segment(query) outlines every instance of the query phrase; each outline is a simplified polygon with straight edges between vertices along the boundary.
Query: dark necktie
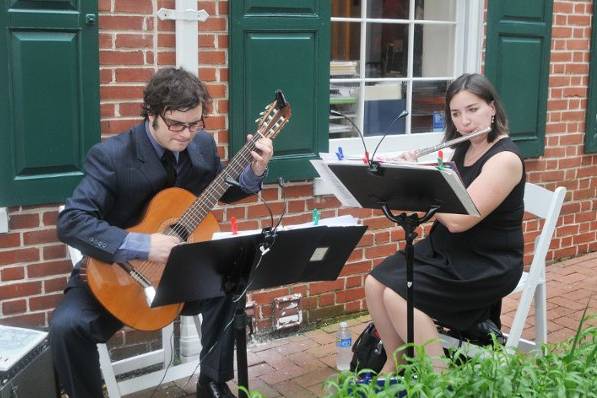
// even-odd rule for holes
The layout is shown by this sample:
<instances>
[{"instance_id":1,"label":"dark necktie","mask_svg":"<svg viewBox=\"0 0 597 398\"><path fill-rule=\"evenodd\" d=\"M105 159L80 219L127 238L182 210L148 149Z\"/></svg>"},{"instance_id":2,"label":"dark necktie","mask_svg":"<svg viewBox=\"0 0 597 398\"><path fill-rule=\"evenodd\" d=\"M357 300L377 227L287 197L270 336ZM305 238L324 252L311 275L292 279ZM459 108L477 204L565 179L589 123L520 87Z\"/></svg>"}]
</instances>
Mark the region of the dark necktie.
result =
<instances>
[{"instance_id":1,"label":"dark necktie","mask_svg":"<svg viewBox=\"0 0 597 398\"><path fill-rule=\"evenodd\" d=\"M177 177L176 166L176 160L174 155L170 150L166 150L162 156L161 161L163 165L167 175L166 184L167 187L171 187L175 185Z\"/></svg>"}]
</instances>

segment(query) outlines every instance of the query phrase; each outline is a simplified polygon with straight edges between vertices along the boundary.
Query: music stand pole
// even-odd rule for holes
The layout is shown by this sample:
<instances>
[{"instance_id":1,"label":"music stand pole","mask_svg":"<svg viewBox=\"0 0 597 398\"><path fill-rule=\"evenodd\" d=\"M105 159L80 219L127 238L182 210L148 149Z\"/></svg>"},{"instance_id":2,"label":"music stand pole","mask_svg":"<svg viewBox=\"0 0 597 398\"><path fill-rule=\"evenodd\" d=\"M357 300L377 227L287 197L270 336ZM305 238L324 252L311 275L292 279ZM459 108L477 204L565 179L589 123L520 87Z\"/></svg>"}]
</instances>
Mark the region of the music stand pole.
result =
<instances>
[{"instance_id":1,"label":"music stand pole","mask_svg":"<svg viewBox=\"0 0 597 398\"><path fill-rule=\"evenodd\" d=\"M239 389L243 386L249 390L248 379L248 372L247 349L246 334L247 318L245 310L245 299L243 299L238 302L235 310L234 321L235 340L237 360L237 376L239 391L239 398L248 398L245 392Z\"/></svg>"},{"instance_id":2,"label":"music stand pole","mask_svg":"<svg viewBox=\"0 0 597 398\"><path fill-rule=\"evenodd\" d=\"M414 279L413 274L414 248L413 244L414 240L417 236L416 230L419 225L429 220L440 207L431 207L424 216L419 218L416 213L408 215L404 212L398 215L394 215L391 211L388 206L384 204L382 209L386 217L390 220L401 226L404 230L406 243L405 248L407 283L407 349L407 356L414 359L414 349L413 345L414 339L414 307L413 303L414 297Z\"/></svg>"}]
</instances>

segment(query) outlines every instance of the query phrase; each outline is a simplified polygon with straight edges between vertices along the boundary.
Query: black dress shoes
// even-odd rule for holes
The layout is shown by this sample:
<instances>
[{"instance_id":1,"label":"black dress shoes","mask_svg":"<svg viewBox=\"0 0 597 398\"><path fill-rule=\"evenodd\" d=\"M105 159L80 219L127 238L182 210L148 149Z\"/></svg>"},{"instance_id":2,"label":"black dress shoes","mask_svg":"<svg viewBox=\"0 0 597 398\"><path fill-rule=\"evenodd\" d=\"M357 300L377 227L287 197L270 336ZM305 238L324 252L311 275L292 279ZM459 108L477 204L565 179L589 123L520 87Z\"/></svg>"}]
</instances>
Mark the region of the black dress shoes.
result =
<instances>
[{"instance_id":1,"label":"black dress shoes","mask_svg":"<svg viewBox=\"0 0 597 398\"><path fill-rule=\"evenodd\" d=\"M236 398L229 388L226 383L218 383L214 381L210 380L205 383L205 384L197 382L197 391L196 389L197 398Z\"/></svg>"}]
</instances>

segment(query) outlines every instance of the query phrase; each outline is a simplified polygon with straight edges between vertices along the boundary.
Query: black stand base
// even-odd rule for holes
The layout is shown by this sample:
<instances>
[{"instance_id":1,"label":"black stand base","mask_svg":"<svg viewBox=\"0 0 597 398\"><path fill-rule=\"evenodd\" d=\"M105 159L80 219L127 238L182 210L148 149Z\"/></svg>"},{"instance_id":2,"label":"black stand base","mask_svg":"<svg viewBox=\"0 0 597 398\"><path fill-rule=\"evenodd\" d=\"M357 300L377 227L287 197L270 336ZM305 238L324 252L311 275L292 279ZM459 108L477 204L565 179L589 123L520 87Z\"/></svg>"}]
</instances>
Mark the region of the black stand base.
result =
<instances>
[{"instance_id":1,"label":"black stand base","mask_svg":"<svg viewBox=\"0 0 597 398\"><path fill-rule=\"evenodd\" d=\"M414 260L414 250L413 243L418 234L415 231L419 225L429 220L435 214L439 207L433 207L427 211L424 216L418 217L416 213L408 215L404 212L397 216L393 214L387 205L383 205L382 209L386 217L390 220L396 223L404 229L406 242L405 251L406 257L407 291L407 356L413 359L414 355L414 308L413 304L414 296L413 264Z\"/></svg>"}]
</instances>

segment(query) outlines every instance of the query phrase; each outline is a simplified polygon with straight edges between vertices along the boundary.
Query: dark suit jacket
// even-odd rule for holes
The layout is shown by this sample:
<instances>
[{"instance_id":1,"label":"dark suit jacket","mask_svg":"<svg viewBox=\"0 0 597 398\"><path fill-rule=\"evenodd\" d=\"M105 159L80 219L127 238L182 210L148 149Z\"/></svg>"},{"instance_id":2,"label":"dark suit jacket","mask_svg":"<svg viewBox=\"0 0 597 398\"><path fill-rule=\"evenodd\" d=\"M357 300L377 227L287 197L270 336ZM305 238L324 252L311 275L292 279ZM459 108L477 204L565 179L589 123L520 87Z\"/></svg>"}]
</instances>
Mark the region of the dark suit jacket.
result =
<instances>
[{"instance_id":1,"label":"dark suit jacket","mask_svg":"<svg viewBox=\"0 0 597 398\"><path fill-rule=\"evenodd\" d=\"M136 225L141 220L145 208L151 198L166 186L166 172L145 131L145 124L139 124L126 133L120 134L92 147L87 156L85 164L85 175L66 203L65 209L59 215L57 226L59 239L78 249L84 254L112 264L114 254L122 243L127 233L124 229ZM212 136L204 132L199 132L187 148L192 165L192 171L182 176L177 185L199 195L215 177L222 167L216 151L216 145ZM227 202L238 200L249 195L240 188L232 186L222 197L222 201Z\"/></svg>"}]
</instances>

